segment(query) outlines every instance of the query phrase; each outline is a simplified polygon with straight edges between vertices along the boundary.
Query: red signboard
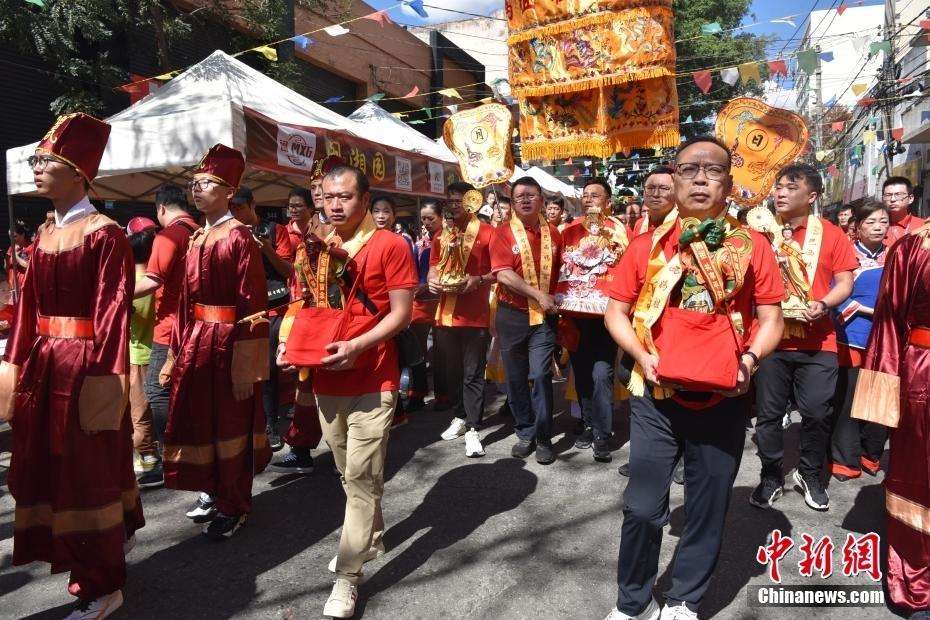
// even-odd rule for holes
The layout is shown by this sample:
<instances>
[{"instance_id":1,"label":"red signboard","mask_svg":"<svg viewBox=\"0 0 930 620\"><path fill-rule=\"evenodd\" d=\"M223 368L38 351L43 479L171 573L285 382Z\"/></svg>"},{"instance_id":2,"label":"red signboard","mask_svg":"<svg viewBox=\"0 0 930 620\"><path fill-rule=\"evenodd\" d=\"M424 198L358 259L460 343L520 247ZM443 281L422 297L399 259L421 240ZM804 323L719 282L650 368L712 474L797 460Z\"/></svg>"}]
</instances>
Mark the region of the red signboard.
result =
<instances>
[{"instance_id":1,"label":"red signboard","mask_svg":"<svg viewBox=\"0 0 930 620\"><path fill-rule=\"evenodd\" d=\"M257 169L292 175L309 175L314 160L331 155L337 155L366 174L372 189L410 195L443 197L447 186L460 178L457 165L415 153L399 150L333 130L279 122L254 110L244 107L246 130L246 158L249 165Z\"/></svg>"}]
</instances>

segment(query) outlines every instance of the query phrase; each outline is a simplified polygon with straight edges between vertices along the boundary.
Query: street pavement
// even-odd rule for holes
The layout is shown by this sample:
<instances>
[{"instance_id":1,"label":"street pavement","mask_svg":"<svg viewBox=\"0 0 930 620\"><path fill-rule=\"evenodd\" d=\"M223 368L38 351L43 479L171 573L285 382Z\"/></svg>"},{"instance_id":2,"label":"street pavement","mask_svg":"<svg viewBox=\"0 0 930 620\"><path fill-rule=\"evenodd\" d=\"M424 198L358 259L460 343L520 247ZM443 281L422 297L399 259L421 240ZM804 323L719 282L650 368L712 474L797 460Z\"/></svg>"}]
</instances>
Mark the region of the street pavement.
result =
<instances>
[{"instance_id":1,"label":"street pavement","mask_svg":"<svg viewBox=\"0 0 930 620\"><path fill-rule=\"evenodd\" d=\"M614 607L616 563L625 480L616 468L628 458L628 418L625 405L618 405L614 423L617 431L612 464L594 463L591 452L574 449L573 422L563 401L557 400L554 440L559 459L549 467L509 457L514 440L508 419L496 413L504 398L489 387L487 427L483 430L486 457L466 459L463 438L446 443L439 438L452 414L427 410L411 414L409 424L392 432L388 452L384 505L387 555L366 565L366 580L360 588L356 618L602 619ZM197 494L160 489L142 492L147 524L130 556L124 605L110 619L319 619L333 580L326 567L336 550L345 501L325 445L316 454L316 471L310 476L284 476L266 471L254 480L254 515L231 541L208 542L183 514ZM756 561L757 550L776 527L796 543L780 563L783 584L843 586L875 584L867 575L842 576L843 546L847 533L884 532L883 494L879 477L830 484L831 506L827 513L812 512L789 486L772 511L750 507L748 497L758 480L759 463L748 431L741 468L733 490L722 549L714 578L700 610L701 618L767 619L810 618L843 620L898 617L885 607L756 607L750 599L750 586L772 585L765 566ZM14 502L5 485L10 437L0 430L0 618L54 619L66 616L73 599L66 593L67 574L50 575L46 564L11 567ZM801 534L833 537L833 575L828 578L799 576ZM682 486L672 485L669 516L662 543L657 596L670 584L669 564L685 521ZM787 433L786 469L797 463L798 414Z\"/></svg>"}]
</instances>

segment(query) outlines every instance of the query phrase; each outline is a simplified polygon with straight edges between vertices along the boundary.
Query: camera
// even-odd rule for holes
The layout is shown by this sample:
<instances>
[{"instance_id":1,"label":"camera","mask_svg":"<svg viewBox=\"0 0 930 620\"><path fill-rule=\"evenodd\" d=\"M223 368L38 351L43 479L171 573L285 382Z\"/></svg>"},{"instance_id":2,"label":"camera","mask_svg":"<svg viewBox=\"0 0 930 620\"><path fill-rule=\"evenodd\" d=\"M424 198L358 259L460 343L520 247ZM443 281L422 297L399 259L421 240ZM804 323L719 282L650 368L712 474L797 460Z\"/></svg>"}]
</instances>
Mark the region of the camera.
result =
<instances>
[{"instance_id":1,"label":"camera","mask_svg":"<svg viewBox=\"0 0 930 620\"><path fill-rule=\"evenodd\" d=\"M274 224L270 222L263 221L258 224L254 226L253 231L254 235L261 238L270 239L271 237Z\"/></svg>"}]
</instances>

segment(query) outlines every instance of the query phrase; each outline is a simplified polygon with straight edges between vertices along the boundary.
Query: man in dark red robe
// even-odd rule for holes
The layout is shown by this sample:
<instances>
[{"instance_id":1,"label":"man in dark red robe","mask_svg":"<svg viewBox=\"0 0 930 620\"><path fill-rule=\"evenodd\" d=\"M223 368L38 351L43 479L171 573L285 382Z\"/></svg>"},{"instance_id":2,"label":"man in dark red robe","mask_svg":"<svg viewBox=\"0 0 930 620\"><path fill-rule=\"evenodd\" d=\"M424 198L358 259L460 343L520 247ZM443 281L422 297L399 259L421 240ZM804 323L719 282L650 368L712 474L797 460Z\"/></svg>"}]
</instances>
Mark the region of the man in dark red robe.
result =
<instances>
[{"instance_id":1,"label":"man in dark red robe","mask_svg":"<svg viewBox=\"0 0 930 620\"><path fill-rule=\"evenodd\" d=\"M877 302L865 359L857 385L852 417L891 426L890 453L884 485L886 493L888 560L886 575L888 589L892 602L912 612L911 618L930 619L930 410L927 387L930 382L930 243L926 238L930 231L930 225L924 225L917 233L906 237L891 248L885 262L882 291Z\"/></svg>"},{"instance_id":2,"label":"man in dark red robe","mask_svg":"<svg viewBox=\"0 0 930 620\"><path fill-rule=\"evenodd\" d=\"M71 571L68 590L80 600L68 618L103 618L123 604L121 590L126 580L125 554L144 520L132 466L131 420L128 414L129 316L133 294L133 261L127 238L118 224L96 211L87 196L109 137L110 125L82 113L60 117L29 159L38 194L53 201L55 217L40 228L39 238L27 271L14 326L0 370L0 421L10 419L12 428L12 458L8 482L16 503L13 564L48 561L53 572Z\"/></svg>"},{"instance_id":3,"label":"man in dark red robe","mask_svg":"<svg viewBox=\"0 0 930 620\"><path fill-rule=\"evenodd\" d=\"M184 286L162 379L172 384L163 458L166 488L201 491L201 495L185 515L199 523L207 523L202 533L218 541L231 537L246 520L251 508L251 487L254 474L263 470L272 456L265 431L265 418L257 383L269 378L268 324L238 324L242 318L267 309L267 291L259 246L249 230L229 213L229 202L238 188L245 164L242 153L220 144L211 148L198 167L191 185L194 204L206 217L206 225L193 235L186 258Z\"/></svg>"}]
</instances>

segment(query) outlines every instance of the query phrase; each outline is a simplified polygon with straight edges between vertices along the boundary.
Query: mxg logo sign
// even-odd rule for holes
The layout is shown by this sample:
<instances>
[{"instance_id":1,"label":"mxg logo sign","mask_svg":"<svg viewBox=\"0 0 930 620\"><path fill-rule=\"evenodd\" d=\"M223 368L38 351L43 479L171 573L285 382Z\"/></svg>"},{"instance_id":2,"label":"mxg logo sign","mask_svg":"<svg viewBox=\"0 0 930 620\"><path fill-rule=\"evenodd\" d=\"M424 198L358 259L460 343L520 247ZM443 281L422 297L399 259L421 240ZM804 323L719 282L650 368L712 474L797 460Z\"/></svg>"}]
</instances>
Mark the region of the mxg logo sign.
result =
<instances>
[{"instance_id":1,"label":"mxg logo sign","mask_svg":"<svg viewBox=\"0 0 930 620\"><path fill-rule=\"evenodd\" d=\"M312 133L278 125L278 139L277 160L280 165L311 172L316 148L316 136Z\"/></svg>"}]
</instances>

